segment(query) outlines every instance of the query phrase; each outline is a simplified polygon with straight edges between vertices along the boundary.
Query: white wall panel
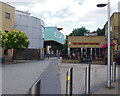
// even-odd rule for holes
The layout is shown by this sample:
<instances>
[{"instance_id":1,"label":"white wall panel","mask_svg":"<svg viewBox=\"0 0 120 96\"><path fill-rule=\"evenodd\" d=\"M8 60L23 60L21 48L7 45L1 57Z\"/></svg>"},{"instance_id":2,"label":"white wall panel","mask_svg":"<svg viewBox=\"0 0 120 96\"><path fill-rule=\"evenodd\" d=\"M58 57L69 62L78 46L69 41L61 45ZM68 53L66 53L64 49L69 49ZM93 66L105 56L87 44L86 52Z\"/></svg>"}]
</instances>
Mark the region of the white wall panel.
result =
<instances>
[{"instance_id":1,"label":"white wall panel","mask_svg":"<svg viewBox=\"0 0 120 96\"><path fill-rule=\"evenodd\" d=\"M43 39L43 35L41 23L44 25L44 22L39 19L37 19L31 16L20 15L16 14L18 15L15 15L15 29L17 29L24 32L28 37L30 42L29 48L38 49L43 48L43 41L44 43Z\"/></svg>"},{"instance_id":2,"label":"white wall panel","mask_svg":"<svg viewBox=\"0 0 120 96\"><path fill-rule=\"evenodd\" d=\"M34 17L33 22L33 27L36 27L37 23L35 22L37 21Z\"/></svg>"},{"instance_id":3,"label":"white wall panel","mask_svg":"<svg viewBox=\"0 0 120 96\"><path fill-rule=\"evenodd\" d=\"M30 27L28 27L28 30L27 34L29 34L29 37L32 38L32 33L33 29Z\"/></svg>"},{"instance_id":4,"label":"white wall panel","mask_svg":"<svg viewBox=\"0 0 120 96\"><path fill-rule=\"evenodd\" d=\"M32 48L32 45L33 43L31 38L29 38L30 44L28 48Z\"/></svg>"},{"instance_id":5,"label":"white wall panel","mask_svg":"<svg viewBox=\"0 0 120 96\"><path fill-rule=\"evenodd\" d=\"M36 28L40 28L40 19L37 19L36 24L35 28L36 26Z\"/></svg>"},{"instance_id":6,"label":"white wall panel","mask_svg":"<svg viewBox=\"0 0 120 96\"><path fill-rule=\"evenodd\" d=\"M21 25L26 26L28 26L28 21L27 23L28 19L27 16L22 16Z\"/></svg>"},{"instance_id":7,"label":"white wall panel","mask_svg":"<svg viewBox=\"0 0 120 96\"><path fill-rule=\"evenodd\" d=\"M33 26L33 23L32 22L33 20L34 19L29 16L28 17L28 22L29 26Z\"/></svg>"}]
</instances>

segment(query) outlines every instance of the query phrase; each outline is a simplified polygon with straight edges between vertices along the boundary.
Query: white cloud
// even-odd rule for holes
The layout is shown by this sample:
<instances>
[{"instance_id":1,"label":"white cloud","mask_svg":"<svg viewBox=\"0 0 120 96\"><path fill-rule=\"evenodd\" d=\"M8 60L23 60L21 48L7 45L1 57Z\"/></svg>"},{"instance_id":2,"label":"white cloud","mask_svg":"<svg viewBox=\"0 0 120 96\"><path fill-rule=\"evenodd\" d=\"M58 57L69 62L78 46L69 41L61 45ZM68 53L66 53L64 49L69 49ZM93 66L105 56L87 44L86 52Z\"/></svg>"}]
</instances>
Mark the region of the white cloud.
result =
<instances>
[{"instance_id":1,"label":"white cloud","mask_svg":"<svg viewBox=\"0 0 120 96\"><path fill-rule=\"evenodd\" d=\"M16 9L23 10L23 11L30 10L30 11L33 15L38 17L44 20L46 26L53 26L55 25L59 27L59 26L64 28L63 29L62 33L65 34L65 35L70 33L74 29L79 27L84 26L88 29L94 31L92 30L96 30L99 26L101 29L104 25L107 19L107 7L103 8L97 8L96 5L100 3L107 3L108 0L13 0L11 1L22 2L20 3L14 3L14 6L16 6ZM120 1L120 0L110 0L111 8L111 15L114 12L118 11L118 1ZM24 1L28 3L23 3ZM10 1L8 0L7 0L5 1ZM13 3L14 2L10 3L13 4Z\"/></svg>"}]
</instances>

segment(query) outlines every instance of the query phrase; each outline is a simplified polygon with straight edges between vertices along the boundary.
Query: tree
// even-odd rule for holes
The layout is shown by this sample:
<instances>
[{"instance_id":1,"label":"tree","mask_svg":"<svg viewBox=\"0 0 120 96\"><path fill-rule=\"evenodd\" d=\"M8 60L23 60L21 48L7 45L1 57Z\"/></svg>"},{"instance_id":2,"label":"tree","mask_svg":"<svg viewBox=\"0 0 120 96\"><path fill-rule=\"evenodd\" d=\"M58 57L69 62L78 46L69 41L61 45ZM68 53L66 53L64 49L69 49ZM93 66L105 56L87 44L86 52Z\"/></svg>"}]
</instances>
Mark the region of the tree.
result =
<instances>
[{"instance_id":1,"label":"tree","mask_svg":"<svg viewBox=\"0 0 120 96\"><path fill-rule=\"evenodd\" d=\"M69 34L69 36L84 36L85 31L86 32L91 32L84 27L80 27L82 28L73 29L72 33Z\"/></svg>"},{"instance_id":2,"label":"tree","mask_svg":"<svg viewBox=\"0 0 120 96\"><path fill-rule=\"evenodd\" d=\"M0 28L0 49L2 46L2 30Z\"/></svg>"},{"instance_id":3,"label":"tree","mask_svg":"<svg viewBox=\"0 0 120 96\"><path fill-rule=\"evenodd\" d=\"M99 37L100 36L105 36L105 28L102 29L98 28L97 30L92 33L97 33Z\"/></svg>"},{"instance_id":4,"label":"tree","mask_svg":"<svg viewBox=\"0 0 120 96\"><path fill-rule=\"evenodd\" d=\"M7 33L5 32L2 33L2 47L5 49L13 49L11 48L15 49L16 53L19 51L23 50L27 48L28 48L28 47L30 43L27 36L21 31L19 31L16 29ZM17 60L17 55L16 58Z\"/></svg>"}]
</instances>

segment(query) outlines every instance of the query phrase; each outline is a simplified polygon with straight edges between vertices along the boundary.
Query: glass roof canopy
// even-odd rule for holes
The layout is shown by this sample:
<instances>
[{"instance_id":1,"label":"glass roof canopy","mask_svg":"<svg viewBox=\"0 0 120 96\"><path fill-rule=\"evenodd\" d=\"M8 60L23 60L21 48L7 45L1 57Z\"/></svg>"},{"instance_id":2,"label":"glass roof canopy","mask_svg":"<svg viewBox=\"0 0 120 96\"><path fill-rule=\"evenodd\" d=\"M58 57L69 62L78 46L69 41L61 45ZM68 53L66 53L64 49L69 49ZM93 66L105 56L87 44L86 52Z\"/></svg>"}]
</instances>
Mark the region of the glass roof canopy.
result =
<instances>
[{"instance_id":1,"label":"glass roof canopy","mask_svg":"<svg viewBox=\"0 0 120 96\"><path fill-rule=\"evenodd\" d=\"M44 40L47 41L53 41L57 42L61 44L64 44L65 37L59 30L59 28L55 27L45 27L44 36Z\"/></svg>"}]
</instances>

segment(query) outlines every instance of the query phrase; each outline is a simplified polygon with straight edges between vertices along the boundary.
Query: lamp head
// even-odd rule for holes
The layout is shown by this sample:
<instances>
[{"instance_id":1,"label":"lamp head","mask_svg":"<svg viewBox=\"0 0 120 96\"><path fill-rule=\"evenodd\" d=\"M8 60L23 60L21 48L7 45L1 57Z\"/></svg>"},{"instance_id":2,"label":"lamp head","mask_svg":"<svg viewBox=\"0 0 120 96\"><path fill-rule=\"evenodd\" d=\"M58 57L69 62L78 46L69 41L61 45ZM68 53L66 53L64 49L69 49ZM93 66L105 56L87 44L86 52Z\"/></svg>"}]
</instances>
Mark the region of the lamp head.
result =
<instances>
[{"instance_id":1,"label":"lamp head","mask_svg":"<svg viewBox=\"0 0 120 96\"><path fill-rule=\"evenodd\" d=\"M101 7L101 8L106 6L108 4L98 4L95 6L100 7Z\"/></svg>"}]
</instances>

